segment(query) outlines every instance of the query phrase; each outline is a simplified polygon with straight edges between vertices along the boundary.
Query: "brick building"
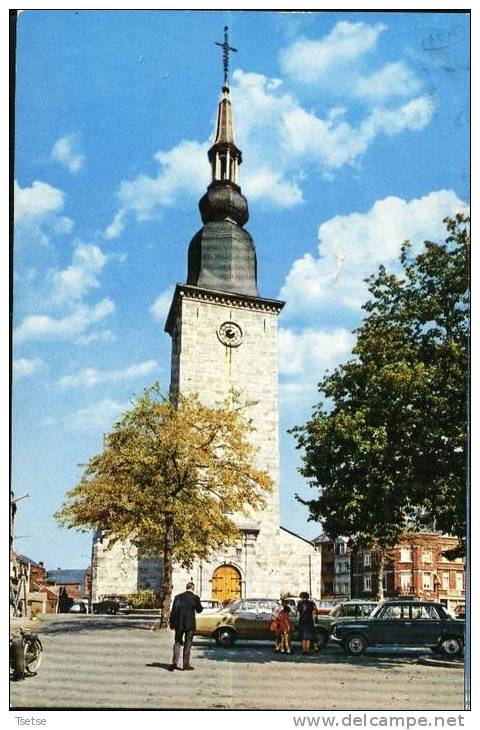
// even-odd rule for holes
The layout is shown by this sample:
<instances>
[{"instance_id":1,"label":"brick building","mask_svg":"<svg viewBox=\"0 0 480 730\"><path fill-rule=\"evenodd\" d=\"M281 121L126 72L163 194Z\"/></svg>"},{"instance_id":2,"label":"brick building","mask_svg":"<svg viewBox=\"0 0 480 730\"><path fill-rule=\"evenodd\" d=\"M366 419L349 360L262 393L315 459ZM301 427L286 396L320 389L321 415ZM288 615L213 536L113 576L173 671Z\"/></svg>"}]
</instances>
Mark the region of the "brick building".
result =
<instances>
[{"instance_id":1,"label":"brick building","mask_svg":"<svg viewBox=\"0 0 480 730\"><path fill-rule=\"evenodd\" d=\"M391 551L385 564L383 584L385 597L411 595L424 599L439 601L451 611L460 612L465 606L465 562L463 558L449 560L444 556L445 552L454 549L458 544L457 538L446 536L436 532L408 533ZM378 565L375 552L366 547L352 550L352 568L351 575L352 597L359 598L371 597L375 588Z\"/></svg>"},{"instance_id":2,"label":"brick building","mask_svg":"<svg viewBox=\"0 0 480 730\"><path fill-rule=\"evenodd\" d=\"M31 614L46 613L54 613L58 611L59 595L47 585L47 571L42 561L37 562L24 555L16 554L15 558L16 572L23 572L26 578L27 600L27 608Z\"/></svg>"},{"instance_id":3,"label":"brick building","mask_svg":"<svg viewBox=\"0 0 480 730\"><path fill-rule=\"evenodd\" d=\"M348 545L348 538L344 537L330 538L326 534L322 534L313 540L314 545L321 553L321 598L327 600L348 600L351 596L351 554Z\"/></svg>"}]
</instances>

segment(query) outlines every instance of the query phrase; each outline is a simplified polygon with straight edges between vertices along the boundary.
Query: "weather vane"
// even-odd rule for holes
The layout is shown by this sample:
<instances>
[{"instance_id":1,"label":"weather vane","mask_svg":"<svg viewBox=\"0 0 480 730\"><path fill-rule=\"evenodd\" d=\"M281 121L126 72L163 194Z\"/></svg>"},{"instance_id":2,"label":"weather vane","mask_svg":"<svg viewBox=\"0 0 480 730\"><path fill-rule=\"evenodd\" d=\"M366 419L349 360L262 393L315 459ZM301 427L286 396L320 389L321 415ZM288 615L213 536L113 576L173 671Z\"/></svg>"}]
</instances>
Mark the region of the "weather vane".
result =
<instances>
[{"instance_id":1,"label":"weather vane","mask_svg":"<svg viewBox=\"0 0 480 730\"><path fill-rule=\"evenodd\" d=\"M220 46L223 50L224 81L224 86L228 86L228 76L229 54L230 51L237 52L237 49L230 46L228 42L228 26L224 26L224 43L215 42L216 45Z\"/></svg>"}]
</instances>

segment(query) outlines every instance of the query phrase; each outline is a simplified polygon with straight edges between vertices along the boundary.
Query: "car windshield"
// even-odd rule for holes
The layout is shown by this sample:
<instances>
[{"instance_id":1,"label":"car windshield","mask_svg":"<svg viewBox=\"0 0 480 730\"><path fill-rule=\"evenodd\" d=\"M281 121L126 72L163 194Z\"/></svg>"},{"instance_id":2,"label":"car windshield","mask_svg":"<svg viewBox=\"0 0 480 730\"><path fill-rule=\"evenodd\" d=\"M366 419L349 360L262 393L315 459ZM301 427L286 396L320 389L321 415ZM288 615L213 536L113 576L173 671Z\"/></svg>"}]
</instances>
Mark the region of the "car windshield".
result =
<instances>
[{"instance_id":1,"label":"car windshield","mask_svg":"<svg viewBox=\"0 0 480 730\"><path fill-rule=\"evenodd\" d=\"M242 602L243 601L240 599L233 601L224 606L222 606L219 610L223 612L234 612L239 608L242 603Z\"/></svg>"}]
</instances>

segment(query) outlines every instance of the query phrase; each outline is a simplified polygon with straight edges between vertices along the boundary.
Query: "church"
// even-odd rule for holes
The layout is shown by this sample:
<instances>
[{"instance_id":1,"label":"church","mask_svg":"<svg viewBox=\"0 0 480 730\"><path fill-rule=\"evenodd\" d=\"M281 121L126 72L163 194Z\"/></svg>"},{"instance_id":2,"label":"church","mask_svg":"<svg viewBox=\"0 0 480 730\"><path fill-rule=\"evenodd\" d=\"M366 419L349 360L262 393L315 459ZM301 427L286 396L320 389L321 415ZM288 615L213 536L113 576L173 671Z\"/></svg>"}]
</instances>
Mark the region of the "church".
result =
<instances>
[{"instance_id":1,"label":"church","mask_svg":"<svg viewBox=\"0 0 480 730\"><path fill-rule=\"evenodd\" d=\"M274 485L262 510L250 512L249 517L234 517L240 533L234 545L221 553L214 553L208 562L197 561L189 572L179 567L174 571L173 594L183 591L188 580L193 580L201 599L229 600L241 597L278 597L282 592L294 595L306 590L315 598L320 598L321 576L321 554L310 541L281 526L279 510L279 451L277 338L278 318L285 303L260 295L257 284L257 260L254 239L244 227L249 217L247 201L238 183L242 154L234 140L233 112L228 81L228 54L230 49L225 28L224 55L224 81L218 109L214 141L208 152L212 180L198 204L203 225L193 237L188 247L188 268L186 284L177 284L165 327L172 340L170 397L174 400L178 394L197 393L205 405L212 406L224 401L233 389L249 404L247 414L255 428L250 438L257 448L257 466L270 474ZM139 557L131 544L119 544L107 552L99 531L94 537L92 556L92 597L94 601L111 594L128 594L144 589L158 590L162 574L161 561Z\"/></svg>"}]
</instances>

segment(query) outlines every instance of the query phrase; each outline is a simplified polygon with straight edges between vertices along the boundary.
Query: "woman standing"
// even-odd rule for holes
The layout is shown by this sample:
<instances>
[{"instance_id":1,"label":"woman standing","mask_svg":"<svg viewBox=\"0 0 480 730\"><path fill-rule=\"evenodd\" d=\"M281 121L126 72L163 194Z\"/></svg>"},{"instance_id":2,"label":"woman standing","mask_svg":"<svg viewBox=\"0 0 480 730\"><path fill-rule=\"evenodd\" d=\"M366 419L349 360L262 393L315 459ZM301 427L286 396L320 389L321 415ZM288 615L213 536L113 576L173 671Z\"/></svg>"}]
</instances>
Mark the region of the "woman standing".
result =
<instances>
[{"instance_id":1,"label":"woman standing","mask_svg":"<svg viewBox=\"0 0 480 730\"><path fill-rule=\"evenodd\" d=\"M299 618L298 627L298 633L302 646L302 654L309 654L311 643L315 638L314 617L316 606L314 602L310 600L308 592L303 592L299 594L301 599L297 606L297 613Z\"/></svg>"}]
</instances>

